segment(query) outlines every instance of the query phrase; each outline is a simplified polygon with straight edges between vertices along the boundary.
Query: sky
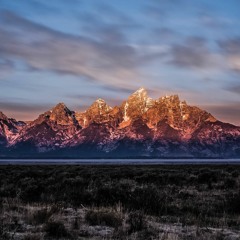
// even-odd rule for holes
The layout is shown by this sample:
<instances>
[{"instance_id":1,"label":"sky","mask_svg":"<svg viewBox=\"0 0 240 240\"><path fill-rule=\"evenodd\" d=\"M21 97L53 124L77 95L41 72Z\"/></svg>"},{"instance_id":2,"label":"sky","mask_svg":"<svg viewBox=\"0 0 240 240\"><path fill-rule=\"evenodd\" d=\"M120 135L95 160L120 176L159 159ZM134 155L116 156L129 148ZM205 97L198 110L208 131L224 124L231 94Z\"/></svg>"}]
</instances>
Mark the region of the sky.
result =
<instances>
[{"instance_id":1,"label":"sky","mask_svg":"<svg viewBox=\"0 0 240 240\"><path fill-rule=\"evenodd\" d=\"M176 94L190 105L195 105L210 112L217 118L222 121L240 125L240 0L120 0L53 0L49 1L33 0L0 0L0 110L8 116L21 120L32 120L58 103L63 101L71 110L84 111L98 98L102 98L111 106L120 105L122 101L139 88L143 87L147 89L150 97L157 99L162 96Z\"/></svg>"}]
</instances>

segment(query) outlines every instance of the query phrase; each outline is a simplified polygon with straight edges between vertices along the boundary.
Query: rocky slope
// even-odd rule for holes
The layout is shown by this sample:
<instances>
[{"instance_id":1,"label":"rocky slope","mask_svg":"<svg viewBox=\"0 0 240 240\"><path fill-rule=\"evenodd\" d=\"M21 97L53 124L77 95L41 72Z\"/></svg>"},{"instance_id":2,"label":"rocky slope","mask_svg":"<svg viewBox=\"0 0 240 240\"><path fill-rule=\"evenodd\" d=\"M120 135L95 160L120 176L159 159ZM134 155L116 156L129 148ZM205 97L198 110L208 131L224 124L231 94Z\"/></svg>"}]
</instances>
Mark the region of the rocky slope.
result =
<instances>
[{"instance_id":1,"label":"rocky slope","mask_svg":"<svg viewBox=\"0 0 240 240\"><path fill-rule=\"evenodd\" d=\"M145 89L140 88L119 106L112 108L103 99L98 99L84 112L79 113L69 110L62 102L50 110L42 114L35 120L27 124L16 120L7 118L3 113L0 113L0 135L1 157L11 156L16 157L67 157L71 158L94 157L190 157L240 157L240 127L218 121L209 113L196 107L188 105L185 101L181 101L177 95L162 97L156 100L149 98Z\"/></svg>"},{"instance_id":2,"label":"rocky slope","mask_svg":"<svg viewBox=\"0 0 240 240\"><path fill-rule=\"evenodd\" d=\"M16 121L15 119L9 118L1 112L0 113L0 146L5 146L9 143L15 140L18 136L19 132L26 124L22 121Z\"/></svg>"},{"instance_id":3,"label":"rocky slope","mask_svg":"<svg viewBox=\"0 0 240 240\"><path fill-rule=\"evenodd\" d=\"M55 107L48 111L42 114L35 120L26 125L19 131L17 139L9 143L11 147L15 148L19 146L22 147L24 143L30 144L36 148L38 152L43 152L58 149L56 148L69 147L74 141L74 136L81 128L81 127L75 117L75 113L69 110L63 103L58 103Z\"/></svg>"}]
</instances>

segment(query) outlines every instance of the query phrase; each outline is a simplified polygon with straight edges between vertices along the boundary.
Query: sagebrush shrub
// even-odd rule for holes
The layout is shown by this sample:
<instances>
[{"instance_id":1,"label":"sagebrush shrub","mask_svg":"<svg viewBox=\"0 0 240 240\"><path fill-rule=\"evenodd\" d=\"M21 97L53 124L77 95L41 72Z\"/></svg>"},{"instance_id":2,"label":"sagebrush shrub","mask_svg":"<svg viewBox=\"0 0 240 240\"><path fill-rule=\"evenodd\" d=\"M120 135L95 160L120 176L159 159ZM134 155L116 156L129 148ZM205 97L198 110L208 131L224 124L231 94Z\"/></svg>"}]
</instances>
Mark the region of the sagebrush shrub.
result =
<instances>
[{"instance_id":1,"label":"sagebrush shrub","mask_svg":"<svg viewBox=\"0 0 240 240\"><path fill-rule=\"evenodd\" d=\"M85 220L91 225L104 225L113 227L117 227L121 225L122 223L122 219L120 215L117 212L109 211L100 210L102 211L95 211L91 210L87 212L85 216Z\"/></svg>"},{"instance_id":2,"label":"sagebrush shrub","mask_svg":"<svg viewBox=\"0 0 240 240\"><path fill-rule=\"evenodd\" d=\"M45 226L44 230L46 231L48 237L58 238L65 237L70 237L70 233L67 230L62 222L58 221L54 222L48 222Z\"/></svg>"}]
</instances>

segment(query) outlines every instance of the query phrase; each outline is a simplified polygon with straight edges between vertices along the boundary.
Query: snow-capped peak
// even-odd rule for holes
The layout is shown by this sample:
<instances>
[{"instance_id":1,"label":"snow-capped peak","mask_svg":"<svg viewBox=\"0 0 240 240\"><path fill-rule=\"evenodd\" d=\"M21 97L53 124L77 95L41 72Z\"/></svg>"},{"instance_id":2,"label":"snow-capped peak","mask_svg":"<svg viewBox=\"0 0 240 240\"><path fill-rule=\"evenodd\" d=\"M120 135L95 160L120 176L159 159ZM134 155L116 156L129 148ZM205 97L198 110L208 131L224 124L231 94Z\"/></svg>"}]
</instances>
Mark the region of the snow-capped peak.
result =
<instances>
[{"instance_id":1,"label":"snow-capped peak","mask_svg":"<svg viewBox=\"0 0 240 240\"><path fill-rule=\"evenodd\" d=\"M145 88L141 87L139 89L133 93L133 95L140 95L138 96L143 95L147 95L147 92Z\"/></svg>"},{"instance_id":2,"label":"snow-capped peak","mask_svg":"<svg viewBox=\"0 0 240 240\"><path fill-rule=\"evenodd\" d=\"M135 101L144 103L145 102L147 101L148 97L148 95L146 89L145 89L142 87L140 88L131 95L129 97L127 101L130 102L134 101L135 103Z\"/></svg>"},{"instance_id":3,"label":"snow-capped peak","mask_svg":"<svg viewBox=\"0 0 240 240\"><path fill-rule=\"evenodd\" d=\"M98 98L90 107L91 110L96 109L101 112L99 113L102 114L102 113L110 111L112 108L108 105L106 104L108 103L104 102L106 101L100 98Z\"/></svg>"},{"instance_id":4,"label":"snow-capped peak","mask_svg":"<svg viewBox=\"0 0 240 240\"><path fill-rule=\"evenodd\" d=\"M100 104L104 104L105 102L106 101L100 98L99 98L95 101Z\"/></svg>"},{"instance_id":5,"label":"snow-capped peak","mask_svg":"<svg viewBox=\"0 0 240 240\"><path fill-rule=\"evenodd\" d=\"M147 90L143 87L141 87L135 92L142 92Z\"/></svg>"},{"instance_id":6,"label":"snow-capped peak","mask_svg":"<svg viewBox=\"0 0 240 240\"><path fill-rule=\"evenodd\" d=\"M100 108L104 108L102 107L106 106L110 108L106 103L105 100L104 100L100 98L98 98L93 104L93 105L97 105L99 109Z\"/></svg>"},{"instance_id":7,"label":"snow-capped peak","mask_svg":"<svg viewBox=\"0 0 240 240\"><path fill-rule=\"evenodd\" d=\"M132 119L136 118L140 116L144 113L152 106L154 101L150 98L148 96L147 92L145 88L141 87L131 95L129 97L122 105L123 121L126 122Z\"/></svg>"}]
</instances>

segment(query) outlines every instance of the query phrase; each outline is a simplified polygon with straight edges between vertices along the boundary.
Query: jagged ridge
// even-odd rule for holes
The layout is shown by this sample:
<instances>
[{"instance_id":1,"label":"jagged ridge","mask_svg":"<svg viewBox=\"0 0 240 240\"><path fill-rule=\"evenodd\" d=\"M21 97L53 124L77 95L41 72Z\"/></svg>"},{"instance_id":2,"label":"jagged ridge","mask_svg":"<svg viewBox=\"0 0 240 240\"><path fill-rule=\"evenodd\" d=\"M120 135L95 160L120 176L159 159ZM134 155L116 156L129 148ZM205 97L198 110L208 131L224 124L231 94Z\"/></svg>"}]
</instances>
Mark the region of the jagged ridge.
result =
<instances>
[{"instance_id":1,"label":"jagged ridge","mask_svg":"<svg viewBox=\"0 0 240 240\"><path fill-rule=\"evenodd\" d=\"M72 157L76 158L87 157L206 157L240 157L240 128L236 126L218 121L209 113L194 106L189 106L185 101L181 101L177 95L167 96L154 100L148 97L147 92L144 88L140 88L119 106L112 108L102 99L98 99L84 112L79 113L70 110L62 103L57 104L54 108L42 114L34 121L27 123L19 122L6 116L0 112L0 145L1 153L0 157L5 157L9 156L18 157L28 156L36 157L40 156L47 157Z\"/></svg>"}]
</instances>

